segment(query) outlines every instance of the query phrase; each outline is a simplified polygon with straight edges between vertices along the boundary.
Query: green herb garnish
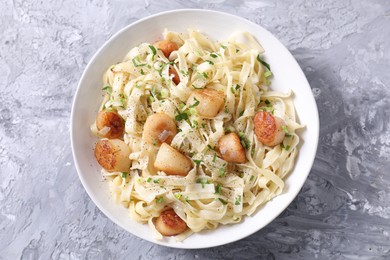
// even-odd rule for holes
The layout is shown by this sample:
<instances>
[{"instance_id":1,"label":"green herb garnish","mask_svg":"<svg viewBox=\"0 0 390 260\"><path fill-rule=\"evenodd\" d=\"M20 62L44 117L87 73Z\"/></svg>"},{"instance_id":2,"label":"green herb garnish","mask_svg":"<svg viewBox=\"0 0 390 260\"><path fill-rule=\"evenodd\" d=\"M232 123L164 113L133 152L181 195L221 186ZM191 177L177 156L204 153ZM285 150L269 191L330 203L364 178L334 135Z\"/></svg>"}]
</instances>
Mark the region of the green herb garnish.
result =
<instances>
[{"instance_id":1,"label":"green herb garnish","mask_svg":"<svg viewBox=\"0 0 390 260\"><path fill-rule=\"evenodd\" d=\"M216 54L212 53L209 55L213 58L217 58L218 56Z\"/></svg>"},{"instance_id":2,"label":"green herb garnish","mask_svg":"<svg viewBox=\"0 0 390 260\"><path fill-rule=\"evenodd\" d=\"M224 177L226 174L226 167L223 167L219 169L219 177Z\"/></svg>"},{"instance_id":3,"label":"green herb garnish","mask_svg":"<svg viewBox=\"0 0 390 260\"><path fill-rule=\"evenodd\" d=\"M251 175L250 180L251 181L253 181L254 177L255 176Z\"/></svg>"},{"instance_id":4,"label":"green herb garnish","mask_svg":"<svg viewBox=\"0 0 390 260\"><path fill-rule=\"evenodd\" d=\"M270 65L259 57L261 56L259 55L258 54L257 59L261 64L263 64L270 72L271 70Z\"/></svg>"},{"instance_id":5,"label":"green herb garnish","mask_svg":"<svg viewBox=\"0 0 390 260\"><path fill-rule=\"evenodd\" d=\"M153 54L152 59L153 60L154 60L154 56L155 56L157 52L154 46L153 45L149 45L149 47L152 51Z\"/></svg>"},{"instance_id":6,"label":"green herb garnish","mask_svg":"<svg viewBox=\"0 0 390 260\"><path fill-rule=\"evenodd\" d=\"M220 202L224 205L228 204L227 203L226 201L220 198L218 198Z\"/></svg>"},{"instance_id":7,"label":"green herb garnish","mask_svg":"<svg viewBox=\"0 0 390 260\"><path fill-rule=\"evenodd\" d=\"M199 164L203 161L201 160L193 159L193 160L197 165L201 165Z\"/></svg>"},{"instance_id":8,"label":"green herb garnish","mask_svg":"<svg viewBox=\"0 0 390 260\"><path fill-rule=\"evenodd\" d=\"M266 78L272 76L272 72L270 71L266 71L264 74L265 79Z\"/></svg>"},{"instance_id":9,"label":"green herb garnish","mask_svg":"<svg viewBox=\"0 0 390 260\"><path fill-rule=\"evenodd\" d=\"M147 180L148 183L150 183L152 179L150 176Z\"/></svg>"},{"instance_id":10,"label":"green herb garnish","mask_svg":"<svg viewBox=\"0 0 390 260\"><path fill-rule=\"evenodd\" d=\"M126 178L128 174L127 172L122 172L121 176L122 178Z\"/></svg>"},{"instance_id":11,"label":"green herb garnish","mask_svg":"<svg viewBox=\"0 0 390 260\"><path fill-rule=\"evenodd\" d=\"M216 189L215 193L217 194L221 194L222 185L218 183L216 187Z\"/></svg>"},{"instance_id":12,"label":"green herb garnish","mask_svg":"<svg viewBox=\"0 0 390 260\"><path fill-rule=\"evenodd\" d=\"M112 92L112 87L108 85L107 85L101 89L104 90L109 96Z\"/></svg>"},{"instance_id":13,"label":"green herb garnish","mask_svg":"<svg viewBox=\"0 0 390 260\"><path fill-rule=\"evenodd\" d=\"M164 198L162 197L158 197L156 200L157 203L162 203L164 200Z\"/></svg>"},{"instance_id":14,"label":"green herb garnish","mask_svg":"<svg viewBox=\"0 0 390 260\"><path fill-rule=\"evenodd\" d=\"M132 59L133 64L135 67L139 67L147 65L146 63L142 64L139 60L138 56Z\"/></svg>"},{"instance_id":15,"label":"green herb garnish","mask_svg":"<svg viewBox=\"0 0 390 260\"><path fill-rule=\"evenodd\" d=\"M214 65L214 62L210 61L211 60L207 60L205 61L212 65Z\"/></svg>"},{"instance_id":16,"label":"green herb garnish","mask_svg":"<svg viewBox=\"0 0 390 260\"><path fill-rule=\"evenodd\" d=\"M186 120L188 119L188 114L184 112L185 113L179 113L179 114L175 116L175 120L177 121Z\"/></svg>"},{"instance_id":17,"label":"green herb garnish","mask_svg":"<svg viewBox=\"0 0 390 260\"><path fill-rule=\"evenodd\" d=\"M196 89L202 89L202 87L197 87L196 85L192 84L192 87Z\"/></svg>"},{"instance_id":18,"label":"green herb garnish","mask_svg":"<svg viewBox=\"0 0 390 260\"><path fill-rule=\"evenodd\" d=\"M160 179L156 179L152 181L155 183L159 183Z\"/></svg>"},{"instance_id":19,"label":"green herb garnish","mask_svg":"<svg viewBox=\"0 0 390 260\"><path fill-rule=\"evenodd\" d=\"M235 201L235 205L240 205L241 203L241 195L240 195L238 196L237 196Z\"/></svg>"},{"instance_id":20,"label":"green herb garnish","mask_svg":"<svg viewBox=\"0 0 390 260\"><path fill-rule=\"evenodd\" d=\"M200 102L199 103L199 99L198 101L194 96L194 100L195 100L194 104L193 104L189 107L192 108L198 106Z\"/></svg>"},{"instance_id":21,"label":"green herb garnish","mask_svg":"<svg viewBox=\"0 0 390 260\"><path fill-rule=\"evenodd\" d=\"M250 147L250 142L247 137L246 137L244 132L239 132L238 135L240 139L240 141L242 145L245 149L249 149Z\"/></svg>"},{"instance_id":22,"label":"green herb garnish","mask_svg":"<svg viewBox=\"0 0 390 260\"><path fill-rule=\"evenodd\" d=\"M200 183L202 186L203 189L205 184L209 184L211 183L207 180L203 179L201 179L200 178L196 180L196 183Z\"/></svg>"}]
</instances>

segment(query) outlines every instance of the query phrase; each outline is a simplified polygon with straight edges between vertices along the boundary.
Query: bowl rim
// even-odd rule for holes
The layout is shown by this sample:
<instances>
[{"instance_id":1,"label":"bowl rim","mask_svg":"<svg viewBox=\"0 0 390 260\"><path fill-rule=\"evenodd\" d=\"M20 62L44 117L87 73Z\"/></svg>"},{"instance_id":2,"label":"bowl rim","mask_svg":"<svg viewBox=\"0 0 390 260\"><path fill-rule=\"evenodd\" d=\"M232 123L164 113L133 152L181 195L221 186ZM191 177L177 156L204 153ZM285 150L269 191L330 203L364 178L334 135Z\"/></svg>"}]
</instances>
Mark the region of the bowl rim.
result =
<instances>
[{"instance_id":1,"label":"bowl rim","mask_svg":"<svg viewBox=\"0 0 390 260\"><path fill-rule=\"evenodd\" d=\"M130 28L147 20L160 16L170 14L192 12L206 13L227 16L239 20L250 25L259 27L264 30L275 38L287 52L290 56L295 64L299 67L303 75L303 79L307 85L311 89L310 85L302 69L296 59L282 42L272 33L260 25L237 15L225 12L206 9L194 9L184 8L160 12L150 15L132 22L116 32L106 40L102 46L98 48L85 67L76 88L72 102L70 118L70 132L72 155L76 170L83 187L96 206L108 219L129 233L137 237L156 244L172 248L189 249L196 249L216 247L232 243L247 237L259 231L276 219L291 203L298 195L307 179L312 169L318 148L320 124L318 108L313 94L309 95L310 99L312 99L314 106L314 116L312 124L315 133L312 133L316 142L311 144L314 148L314 152L307 158L309 169L302 178L302 186L293 193L290 194L285 207L280 207L275 210L275 217L266 222L262 227L252 229L246 232L239 233L232 239L228 242L221 242L210 245L203 246L189 247L179 243L163 243L157 240L153 240L141 235L132 233L115 218L112 217L110 212L94 197L92 192L88 187L84 178L81 173L82 172L75 154L74 126L75 124L75 108L82 83L87 73L95 60L110 43L110 42L119 37L124 32Z\"/></svg>"}]
</instances>

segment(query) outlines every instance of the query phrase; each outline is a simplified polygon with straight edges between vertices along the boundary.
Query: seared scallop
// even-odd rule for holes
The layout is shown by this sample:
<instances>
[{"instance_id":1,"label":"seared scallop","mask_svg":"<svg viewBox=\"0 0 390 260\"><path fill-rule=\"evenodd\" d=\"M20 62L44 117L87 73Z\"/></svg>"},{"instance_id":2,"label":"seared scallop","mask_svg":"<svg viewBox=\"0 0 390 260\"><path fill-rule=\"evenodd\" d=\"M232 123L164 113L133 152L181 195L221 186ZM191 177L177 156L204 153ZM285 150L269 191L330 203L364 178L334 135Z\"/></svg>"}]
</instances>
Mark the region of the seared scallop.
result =
<instances>
[{"instance_id":1,"label":"seared scallop","mask_svg":"<svg viewBox=\"0 0 390 260\"><path fill-rule=\"evenodd\" d=\"M96 120L96 124L97 128L99 131L106 127L110 129L102 136L110 139L120 138L123 137L125 127L125 123L123 119L118 113L114 111L109 111L103 110L98 113Z\"/></svg>"},{"instance_id":2,"label":"seared scallop","mask_svg":"<svg viewBox=\"0 0 390 260\"><path fill-rule=\"evenodd\" d=\"M171 68L169 70L169 75L173 75L172 81L177 85L180 83L180 79L178 74L176 70L177 69Z\"/></svg>"},{"instance_id":3,"label":"seared scallop","mask_svg":"<svg viewBox=\"0 0 390 260\"><path fill-rule=\"evenodd\" d=\"M199 100L199 104L195 107L200 115L206 118L212 118L216 116L218 114L222 107L224 103L224 96L223 92L212 89L203 89L201 90L196 90L192 92L187 102L187 104L196 104Z\"/></svg>"},{"instance_id":4,"label":"seared scallop","mask_svg":"<svg viewBox=\"0 0 390 260\"><path fill-rule=\"evenodd\" d=\"M154 165L157 169L164 172L169 175L177 175L186 176L191 169L192 168L192 164L191 160L181 153L169 145L165 143L163 143L158 151Z\"/></svg>"},{"instance_id":5,"label":"seared scallop","mask_svg":"<svg viewBox=\"0 0 390 260\"><path fill-rule=\"evenodd\" d=\"M177 132L176 124L174 120L165 113L157 113L148 117L144 125L143 135L143 139L150 144L156 145L160 145L162 143L166 143L170 144Z\"/></svg>"},{"instance_id":6,"label":"seared scallop","mask_svg":"<svg viewBox=\"0 0 390 260\"><path fill-rule=\"evenodd\" d=\"M221 137L218 142L218 148L222 158L223 159L228 162L240 163L244 163L246 161L245 150L242 145L240 141L239 137L236 133L232 132Z\"/></svg>"},{"instance_id":7,"label":"seared scallop","mask_svg":"<svg viewBox=\"0 0 390 260\"><path fill-rule=\"evenodd\" d=\"M176 43L171 41L165 40L161 40L163 41L159 41L154 44L155 46L156 47L162 51L165 57L169 59L170 54L174 51L178 50L178 47Z\"/></svg>"},{"instance_id":8,"label":"seared scallop","mask_svg":"<svg viewBox=\"0 0 390 260\"><path fill-rule=\"evenodd\" d=\"M130 152L130 148L122 140L118 139L100 139L96 145L94 153L96 158L98 162L103 168L109 172L126 172L130 169L131 162L129 158Z\"/></svg>"},{"instance_id":9,"label":"seared scallop","mask_svg":"<svg viewBox=\"0 0 390 260\"><path fill-rule=\"evenodd\" d=\"M187 226L185 222L177 215L173 209L169 209L162 212L160 216L155 220L155 226L158 231L164 236L172 236L180 234L184 232L187 228Z\"/></svg>"},{"instance_id":10,"label":"seared scallop","mask_svg":"<svg viewBox=\"0 0 390 260\"><path fill-rule=\"evenodd\" d=\"M265 111L260 111L255 115L254 120L254 127L256 136L259 141L264 145L272 147L282 143L285 137L285 133L283 130L283 128L286 124L281 118L274 116L270 113Z\"/></svg>"}]
</instances>

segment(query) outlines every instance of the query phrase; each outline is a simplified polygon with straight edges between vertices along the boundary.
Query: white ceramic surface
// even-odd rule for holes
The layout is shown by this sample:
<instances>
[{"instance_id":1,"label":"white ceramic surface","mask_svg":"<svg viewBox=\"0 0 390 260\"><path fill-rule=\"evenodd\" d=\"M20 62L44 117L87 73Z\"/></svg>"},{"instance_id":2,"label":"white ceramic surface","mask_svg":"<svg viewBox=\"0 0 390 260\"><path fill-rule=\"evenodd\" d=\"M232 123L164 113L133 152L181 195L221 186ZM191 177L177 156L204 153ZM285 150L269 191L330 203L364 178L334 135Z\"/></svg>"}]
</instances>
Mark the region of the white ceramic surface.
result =
<instances>
[{"instance_id":1,"label":"white ceramic surface","mask_svg":"<svg viewBox=\"0 0 390 260\"><path fill-rule=\"evenodd\" d=\"M318 142L319 130L319 118L316 104L309 85L301 69L289 51L269 32L260 26L237 16L219 12L202 10L178 10L157 14L138 21L126 27L117 33L106 42L93 57L87 66L80 81L73 103L71 118L71 134L73 155L80 179L89 196L104 214L124 229L139 237L152 242L170 247L185 248L203 248L221 245L241 239L261 229L278 216L291 202L297 195L304 183L309 173L315 157ZM215 40L222 40L228 38L230 34L239 31L247 31L254 35L265 49L265 58L271 66L274 76L271 84L272 89L286 92L291 89L295 93L294 100L299 121L307 126L299 133L301 137L301 146L294 170L286 179L286 185L283 193L266 204L251 217L245 217L241 224L221 226L215 230L202 232L191 236L184 241L179 243L170 238L159 241L155 240L151 231L147 225L140 224L130 218L125 208L114 203L109 196L107 183L103 182L100 173L100 167L95 160L93 153L93 149L97 139L90 132L90 124L94 121L97 111L102 99L102 75L109 66L122 60L126 53L133 47L142 42L152 42L161 37L162 31L166 28L177 31L184 31L188 28L198 29Z\"/></svg>"}]
</instances>

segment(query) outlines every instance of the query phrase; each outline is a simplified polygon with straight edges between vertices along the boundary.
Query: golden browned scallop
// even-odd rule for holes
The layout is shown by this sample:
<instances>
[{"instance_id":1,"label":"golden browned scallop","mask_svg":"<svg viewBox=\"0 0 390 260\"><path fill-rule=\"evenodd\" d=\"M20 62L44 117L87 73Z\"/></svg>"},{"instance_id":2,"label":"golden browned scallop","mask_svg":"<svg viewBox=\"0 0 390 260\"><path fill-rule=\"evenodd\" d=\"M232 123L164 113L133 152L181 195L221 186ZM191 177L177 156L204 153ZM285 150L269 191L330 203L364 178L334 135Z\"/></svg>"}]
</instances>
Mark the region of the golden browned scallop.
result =
<instances>
[{"instance_id":1,"label":"golden browned scallop","mask_svg":"<svg viewBox=\"0 0 390 260\"><path fill-rule=\"evenodd\" d=\"M156 47L162 51L165 57L169 59L170 54L174 51L178 50L178 47L176 43L171 41L165 40L161 40L163 41L159 41L154 44L155 46Z\"/></svg>"},{"instance_id":2,"label":"golden browned scallop","mask_svg":"<svg viewBox=\"0 0 390 260\"><path fill-rule=\"evenodd\" d=\"M180 83L180 79L178 74L176 70L177 69L171 68L169 70L169 75L173 75L172 81L177 85Z\"/></svg>"},{"instance_id":3,"label":"golden browned scallop","mask_svg":"<svg viewBox=\"0 0 390 260\"><path fill-rule=\"evenodd\" d=\"M171 117L164 113L157 113L148 117L144 125L143 135L143 139L150 144L159 145L164 142L170 144L177 132L176 123Z\"/></svg>"},{"instance_id":4,"label":"golden browned scallop","mask_svg":"<svg viewBox=\"0 0 390 260\"><path fill-rule=\"evenodd\" d=\"M173 209L169 209L162 212L160 216L155 220L155 226L158 231L164 236L172 236L180 234L184 232L187 228L187 226L185 222L177 215Z\"/></svg>"},{"instance_id":5,"label":"golden browned scallop","mask_svg":"<svg viewBox=\"0 0 390 260\"><path fill-rule=\"evenodd\" d=\"M109 172L126 172L130 169L131 162L129 158L130 152L130 148L122 140L118 139L102 139L98 141L95 147L95 156L98 162L103 168Z\"/></svg>"},{"instance_id":6,"label":"golden browned scallop","mask_svg":"<svg viewBox=\"0 0 390 260\"><path fill-rule=\"evenodd\" d=\"M163 171L168 175L177 175L186 176L191 169L192 168L192 164L191 160L181 153L169 145L165 143L163 143L158 151L154 165L158 170Z\"/></svg>"},{"instance_id":7,"label":"golden browned scallop","mask_svg":"<svg viewBox=\"0 0 390 260\"><path fill-rule=\"evenodd\" d=\"M272 147L277 145L281 143L285 137L285 133L283 130L283 126L285 126L285 122L281 118L274 116L270 113L265 111L261 111L255 114L254 121L254 127L256 136L259 141L265 145Z\"/></svg>"},{"instance_id":8,"label":"golden browned scallop","mask_svg":"<svg viewBox=\"0 0 390 260\"><path fill-rule=\"evenodd\" d=\"M246 160L245 150L242 145L238 136L237 133L232 132L221 137L218 142L218 148L222 158L226 161L229 162L240 163L244 163Z\"/></svg>"},{"instance_id":9,"label":"golden browned scallop","mask_svg":"<svg viewBox=\"0 0 390 260\"><path fill-rule=\"evenodd\" d=\"M103 137L111 139L119 138L123 138L124 131L125 127L125 122L121 116L116 112L114 111L109 111L103 110L98 113L96 120L96 124L97 128L99 131L106 127L110 128L110 129Z\"/></svg>"},{"instance_id":10,"label":"golden browned scallop","mask_svg":"<svg viewBox=\"0 0 390 260\"><path fill-rule=\"evenodd\" d=\"M216 116L218 114L222 107L224 103L224 96L223 92L212 89L201 89L203 90L198 90L192 91L192 92L187 102L187 104L195 104L197 100L199 103L196 107L197 110L200 116L207 118L212 118Z\"/></svg>"}]
</instances>

